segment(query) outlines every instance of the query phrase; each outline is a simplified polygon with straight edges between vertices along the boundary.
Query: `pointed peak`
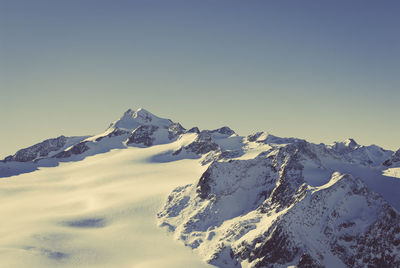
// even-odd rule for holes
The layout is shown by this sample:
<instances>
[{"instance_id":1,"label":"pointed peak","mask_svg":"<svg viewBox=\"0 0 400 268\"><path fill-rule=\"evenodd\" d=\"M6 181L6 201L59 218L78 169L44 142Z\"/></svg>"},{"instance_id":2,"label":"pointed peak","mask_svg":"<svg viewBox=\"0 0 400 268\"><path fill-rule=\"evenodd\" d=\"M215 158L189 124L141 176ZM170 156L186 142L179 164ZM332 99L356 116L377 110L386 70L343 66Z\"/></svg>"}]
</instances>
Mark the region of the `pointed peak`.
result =
<instances>
[{"instance_id":1,"label":"pointed peak","mask_svg":"<svg viewBox=\"0 0 400 268\"><path fill-rule=\"evenodd\" d=\"M346 173L341 173L337 171L335 171L331 176L330 181L325 184L320 186L314 187L314 192L326 189L339 189L342 191L354 191L358 189L359 190L365 188L365 184L359 179L350 174Z\"/></svg>"},{"instance_id":2,"label":"pointed peak","mask_svg":"<svg viewBox=\"0 0 400 268\"><path fill-rule=\"evenodd\" d=\"M115 128L119 128L132 130L136 128L141 125L153 125L157 126L166 127L170 126L173 122L168 119L161 118L155 115L143 108L140 108L135 111L132 109L128 109L119 120L111 124L110 127Z\"/></svg>"},{"instance_id":3,"label":"pointed peak","mask_svg":"<svg viewBox=\"0 0 400 268\"><path fill-rule=\"evenodd\" d=\"M226 126L223 126L223 127L213 130L210 131L210 133L218 133L224 135L230 136L236 133L233 130Z\"/></svg>"},{"instance_id":4,"label":"pointed peak","mask_svg":"<svg viewBox=\"0 0 400 268\"><path fill-rule=\"evenodd\" d=\"M305 142L305 140L297 138L289 137L280 137L273 135L268 132L257 132L257 133L250 135L247 137L248 141L252 142L254 141L259 143L272 144L290 144L302 142Z\"/></svg>"},{"instance_id":5,"label":"pointed peak","mask_svg":"<svg viewBox=\"0 0 400 268\"><path fill-rule=\"evenodd\" d=\"M130 116L147 114L151 115L155 116L154 115L145 109L143 108L138 108L136 111L132 109L128 109L123 115L124 116Z\"/></svg>"},{"instance_id":6,"label":"pointed peak","mask_svg":"<svg viewBox=\"0 0 400 268\"><path fill-rule=\"evenodd\" d=\"M133 114L133 118L141 118L139 119L143 120L147 122L151 122L153 119L158 119L160 118L156 116L145 109L143 108L138 108Z\"/></svg>"},{"instance_id":7,"label":"pointed peak","mask_svg":"<svg viewBox=\"0 0 400 268\"><path fill-rule=\"evenodd\" d=\"M332 146L330 147L340 152L348 151L349 149L352 150L359 149L357 148L361 147L354 139L350 138L347 139L343 141L337 142L335 142L329 146Z\"/></svg>"},{"instance_id":8,"label":"pointed peak","mask_svg":"<svg viewBox=\"0 0 400 268\"><path fill-rule=\"evenodd\" d=\"M122 115L124 116L133 115L134 113L135 112L131 109L129 109Z\"/></svg>"},{"instance_id":9,"label":"pointed peak","mask_svg":"<svg viewBox=\"0 0 400 268\"><path fill-rule=\"evenodd\" d=\"M359 145L354 139L350 138L347 139L343 142L345 146L346 145L347 147L354 148L359 146Z\"/></svg>"}]
</instances>

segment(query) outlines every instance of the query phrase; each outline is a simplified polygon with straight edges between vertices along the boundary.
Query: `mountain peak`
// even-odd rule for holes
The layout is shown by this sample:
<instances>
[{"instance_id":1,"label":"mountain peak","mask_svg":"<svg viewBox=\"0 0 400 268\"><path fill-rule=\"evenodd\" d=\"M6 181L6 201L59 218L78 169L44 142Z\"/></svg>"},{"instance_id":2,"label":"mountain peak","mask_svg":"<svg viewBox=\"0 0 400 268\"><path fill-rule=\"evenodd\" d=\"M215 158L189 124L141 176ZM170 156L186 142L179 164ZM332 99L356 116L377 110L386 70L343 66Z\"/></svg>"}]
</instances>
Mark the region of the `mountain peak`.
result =
<instances>
[{"instance_id":1,"label":"mountain peak","mask_svg":"<svg viewBox=\"0 0 400 268\"><path fill-rule=\"evenodd\" d=\"M113 123L112 123L110 127L115 128L119 128L132 130L136 128L141 125L152 125L164 127L168 127L172 124L172 120L161 118L155 115L143 108L140 108L135 111L131 109L127 110L120 119Z\"/></svg>"},{"instance_id":2,"label":"mountain peak","mask_svg":"<svg viewBox=\"0 0 400 268\"><path fill-rule=\"evenodd\" d=\"M347 139L343 142L345 146L349 147L353 149L359 146L359 145L354 139L350 138Z\"/></svg>"},{"instance_id":3,"label":"mountain peak","mask_svg":"<svg viewBox=\"0 0 400 268\"><path fill-rule=\"evenodd\" d=\"M138 119L145 122L150 122L154 120L152 119L161 119L143 108L140 108L136 110L133 115L133 118Z\"/></svg>"},{"instance_id":4,"label":"mountain peak","mask_svg":"<svg viewBox=\"0 0 400 268\"><path fill-rule=\"evenodd\" d=\"M154 117L156 116L145 109L140 107L136 111L132 109L128 109L123 115L123 117L133 117L135 118L139 116L149 115L150 116L154 116Z\"/></svg>"},{"instance_id":5,"label":"mountain peak","mask_svg":"<svg viewBox=\"0 0 400 268\"><path fill-rule=\"evenodd\" d=\"M350 150L354 150L360 147L360 145L353 139L352 138L348 138L348 139L339 142L335 142L331 145L330 146L340 152L342 152Z\"/></svg>"}]
</instances>

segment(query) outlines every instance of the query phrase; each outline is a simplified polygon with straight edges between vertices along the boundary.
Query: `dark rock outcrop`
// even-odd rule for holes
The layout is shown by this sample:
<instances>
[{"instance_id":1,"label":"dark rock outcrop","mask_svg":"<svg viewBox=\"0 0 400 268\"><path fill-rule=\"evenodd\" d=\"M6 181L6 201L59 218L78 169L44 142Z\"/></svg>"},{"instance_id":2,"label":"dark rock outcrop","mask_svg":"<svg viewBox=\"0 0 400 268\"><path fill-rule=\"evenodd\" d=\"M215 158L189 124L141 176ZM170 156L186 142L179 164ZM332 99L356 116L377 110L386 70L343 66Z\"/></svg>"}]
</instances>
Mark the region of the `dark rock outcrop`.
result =
<instances>
[{"instance_id":1,"label":"dark rock outcrop","mask_svg":"<svg viewBox=\"0 0 400 268\"><path fill-rule=\"evenodd\" d=\"M186 130L187 129L183 128L181 124L177 123L174 123L170 125L168 129L168 137L170 140L174 139L185 132Z\"/></svg>"},{"instance_id":2,"label":"dark rock outcrop","mask_svg":"<svg viewBox=\"0 0 400 268\"><path fill-rule=\"evenodd\" d=\"M389 167L395 164L400 164L400 149L397 150L397 151L393 153L393 154L390 158L383 162L383 165Z\"/></svg>"},{"instance_id":3,"label":"dark rock outcrop","mask_svg":"<svg viewBox=\"0 0 400 268\"><path fill-rule=\"evenodd\" d=\"M149 125L142 125L135 129L129 137L127 141L127 144L143 144L143 145L148 147L153 145L154 138L152 136L154 133L158 128L157 126Z\"/></svg>"},{"instance_id":4,"label":"dark rock outcrop","mask_svg":"<svg viewBox=\"0 0 400 268\"><path fill-rule=\"evenodd\" d=\"M190 129L186 132L189 133L195 133L199 134L200 132L199 128L198 127L194 127Z\"/></svg>"},{"instance_id":5,"label":"dark rock outcrop","mask_svg":"<svg viewBox=\"0 0 400 268\"><path fill-rule=\"evenodd\" d=\"M41 158L48 156L50 152L56 151L60 149L66 145L67 139L64 135L56 138L46 140L42 142L27 148L19 150L15 155L9 156L4 159L5 162L9 161L26 162L32 161L36 159Z\"/></svg>"},{"instance_id":6,"label":"dark rock outcrop","mask_svg":"<svg viewBox=\"0 0 400 268\"><path fill-rule=\"evenodd\" d=\"M217 133L225 135L230 136L236 133L233 130L226 126L223 127L221 127L221 128L209 131L211 133Z\"/></svg>"},{"instance_id":7,"label":"dark rock outcrop","mask_svg":"<svg viewBox=\"0 0 400 268\"><path fill-rule=\"evenodd\" d=\"M308 254L303 254L300 258L300 259L297 265L297 268L322 268L325 267L318 262L318 261L313 258Z\"/></svg>"},{"instance_id":8,"label":"dark rock outcrop","mask_svg":"<svg viewBox=\"0 0 400 268\"><path fill-rule=\"evenodd\" d=\"M204 172L199 180L198 184L197 185L197 193L199 194L200 198L205 199L211 197L209 196L211 188L210 184L211 178L211 172L212 171L208 170Z\"/></svg>"},{"instance_id":9,"label":"dark rock outcrop","mask_svg":"<svg viewBox=\"0 0 400 268\"><path fill-rule=\"evenodd\" d=\"M193 152L197 154L205 154L211 151L219 150L219 146L213 141L211 136L210 133L206 132L207 131L203 131L198 134L198 135L194 142L193 142L185 147L185 149L191 152Z\"/></svg>"},{"instance_id":10,"label":"dark rock outcrop","mask_svg":"<svg viewBox=\"0 0 400 268\"><path fill-rule=\"evenodd\" d=\"M87 142L83 141L85 142L81 142L75 145L69 149L61 152L55 155L54 157L57 158L66 158L70 157L74 155L79 155L85 152L90 149L87 145Z\"/></svg>"},{"instance_id":11,"label":"dark rock outcrop","mask_svg":"<svg viewBox=\"0 0 400 268\"><path fill-rule=\"evenodd\" d=\"M349 174L332 173L330 180L324 186L310 186L305 179L306 174L305 164L317 171L324 170L324 157L337 160L346 161L337 157L336 153L323 145L312 145L303 140L295 140L291 143L282 145L277 139L277 145L259 154L253 159L230 159L212 162L196 184L176 189L169 197L165 206L158 215L165 226L169 226L189 247L196 248L211 264L221 267L235 267L243 261L251 267L279 267L296 264L300 267L314 267L318 268L336 264L352 267L400 267L400 258L397 254L400 250L400 214L380 196L374 193L359 179ZM250 139L257 140L257 135Z\"/></svg>"},{"instance_id":12,"label":"dark rock outcrop","mask_svg":"<svg viewBox=\"0 0 400 268\"><path fill-rule=\"evenodd\" d=\"M110 138L113 137L120 136L126 134L130 133L129 132L125 130L117 128L116 127L113 131L108 134L104 136L99 136L101 137L96 138L96 142L98 142L102 140L106 137Z\"/></svg>"}]
</instances>

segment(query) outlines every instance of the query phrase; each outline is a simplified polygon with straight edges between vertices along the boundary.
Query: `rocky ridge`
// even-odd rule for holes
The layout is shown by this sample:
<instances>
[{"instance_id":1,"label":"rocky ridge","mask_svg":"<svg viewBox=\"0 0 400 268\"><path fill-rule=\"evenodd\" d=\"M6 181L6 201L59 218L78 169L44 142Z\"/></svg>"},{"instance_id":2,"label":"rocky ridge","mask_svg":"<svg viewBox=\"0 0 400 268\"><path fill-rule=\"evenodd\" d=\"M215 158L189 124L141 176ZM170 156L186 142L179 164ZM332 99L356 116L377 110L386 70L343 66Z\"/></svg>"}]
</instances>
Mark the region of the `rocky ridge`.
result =
<instances>
[{"instance_id":1,"label":"rocky ridge","mask_svg":"<svg viewBox=\"0 0 400 268\"><path fill-rule=\"evenodd\" d=\"M31 171L41 166L49 166L60 161L78 161L88 156L113 150L134 147L147 147L173 143L174 149L153 157L152 161L173 161L188 158L198 158L201 164L208 167L195 184L178 187L170 195L158 214L159 224L174 233L175 238L192 248L206 261L219 267L283 267L294 265L301 267L400 267L400 225L399 220L400 198L398 194L400 188L399 177L385 174L386 169L400 166L400 150L393 152L374 145L364 146L351 139L329 145L312 143L296 138L281 138L261 131L243 138L228 127L211 130L201 130L195 126L188 130L178 123L158 117L144 109L133 110L129 109L120 119L110 124L106 131L98 135L77 137L60 137L43 141L5 158L0 164L0 178Z\"/></svg>"},{"instance_id":2,"label":"rocky ridge","mask_svg":"<svg viewBox=\"0 0 400 268\"><path fill-rule=\"evenodd\" d=\"M388 152L372 147L355 146L353 142L345 142L331 146L313 144L297 139L286 139L280 140L288 143L282 143L275 136L268 138L276 142L253 158L219 160L212 162L196 184L177 188L169 197L165 205L158 214L160 225L173 232L176 238L192 248L208 262L219 267L285 267L293 264L299 267L391 267L400 265L400 217L398 211L379 195L370 190L362 180L356 177L359 173L355 167L353 175L333 170L338 164L375 169L382 166L377 159L377 155L384 159ZM246 138L252 143L265 143L265 139L258 139L256 134ZM355 155L352 159L348 159L351 152Z\"/></svg>"}]
</instances>

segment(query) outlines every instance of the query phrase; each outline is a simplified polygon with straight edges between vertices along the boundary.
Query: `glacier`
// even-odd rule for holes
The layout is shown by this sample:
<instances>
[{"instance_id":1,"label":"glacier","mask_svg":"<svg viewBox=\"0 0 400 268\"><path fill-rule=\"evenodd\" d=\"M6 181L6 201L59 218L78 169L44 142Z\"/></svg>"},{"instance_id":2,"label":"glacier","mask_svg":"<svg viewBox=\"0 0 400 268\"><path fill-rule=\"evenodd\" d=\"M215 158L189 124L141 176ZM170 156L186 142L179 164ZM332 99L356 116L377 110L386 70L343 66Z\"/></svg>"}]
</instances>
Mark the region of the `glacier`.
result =
<instances>
[{"instance_id":1,"label":"glacier","mask_svg":"<svg viewBox=\"0 0 400 268\"><path fill-rule=\"evenodd\" d=\"M400 265L400 151L386 150L376 145L360 145L353 139L327 144L315 144L299 138L281 138L263 131L242 137L226 126L213 130L201 130L197 127L185 128L179 123L159 117L144 109L129 109L102 133L90 136L56 137L20 150L0 162L0 192L2 220L0 247L0 265L4 267L86 267L205 267L209 266L230 267L395 267Z\"/></svg>"}]
</instances>

